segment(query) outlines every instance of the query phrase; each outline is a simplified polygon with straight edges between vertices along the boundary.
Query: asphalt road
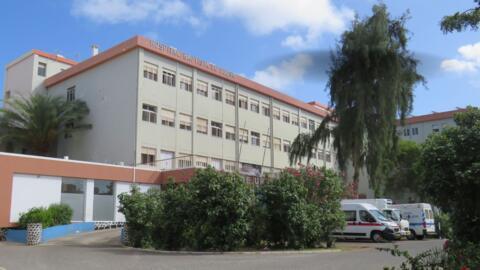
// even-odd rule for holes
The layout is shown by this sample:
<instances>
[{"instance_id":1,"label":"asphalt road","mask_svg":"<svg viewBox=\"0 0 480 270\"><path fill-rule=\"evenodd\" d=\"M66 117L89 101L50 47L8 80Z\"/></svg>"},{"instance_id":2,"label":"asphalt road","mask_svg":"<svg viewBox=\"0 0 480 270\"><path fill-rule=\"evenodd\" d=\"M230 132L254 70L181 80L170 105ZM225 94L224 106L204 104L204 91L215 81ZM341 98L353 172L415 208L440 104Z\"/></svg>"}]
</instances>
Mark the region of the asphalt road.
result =
<instances>
[{"instance_id":1,"label":"asphalt road","mask_svg":"<svg viewBox=\"0 0 480 270\"><path fill-rule=\"evenodd\" d=\"M67 238L44 245L33 247L10 243L0 242L0 270L43 269L47 270L82 269L157 269L174 270L189 269L207 270L222 269L260 269L264 270L275 269L294 269L298 270L309 269L369 269L381 269L385 266L398 265L402 260L384 252L377 251L374 247L392 247L391 243L375 244L367 242L341 242L336 245L343 251L322 253L302 253L288 254L284 253L262 254L223 254L207 255L161 254L157 252L139 250L121 247L118 242L118 230L112 230ZM414 254L433 247L441 247L443 240L426 240L422 241L396 241L401 250L408 250Z\"/></svg>"}]
</instances>

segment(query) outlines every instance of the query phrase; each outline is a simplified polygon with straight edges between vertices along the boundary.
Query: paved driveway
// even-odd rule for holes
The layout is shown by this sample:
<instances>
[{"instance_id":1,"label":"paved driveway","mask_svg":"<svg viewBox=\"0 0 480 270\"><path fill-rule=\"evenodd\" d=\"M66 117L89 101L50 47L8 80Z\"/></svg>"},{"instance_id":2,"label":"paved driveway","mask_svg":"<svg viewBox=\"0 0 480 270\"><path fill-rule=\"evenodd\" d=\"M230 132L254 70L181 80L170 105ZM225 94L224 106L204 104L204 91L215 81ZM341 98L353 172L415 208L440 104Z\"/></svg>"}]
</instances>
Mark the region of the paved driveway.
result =
<instances>
[{"instance_id":1,"label":"paved driveway","mask_svg":"<svg viewBox=\"0 0 480 270\"><path fill-rule=\"evenodd\" d=\"M196 269L200 270L229 269L260 269L264 270L275 269L366 269L380 269L384 266L396 265L402 261L386 253L377 251L374 247L391 247L393 244L375 244L367 242L341 242L336 245L344 251L339 252L294 254L233 254L197 255L160 254L156 252L146 251L120 247L118 241L119 230L113 230L104 232L97 232L65 239L34 247L28 247L24 245L0 242L0 266L8 270L33 269L57 270L72 269L167 269ZM440 247L443 241L437 240L427 240L423 241L397 241L401 249L406 249L413 253L417 253L432 247Z\"/></svg>"}]
</instances>

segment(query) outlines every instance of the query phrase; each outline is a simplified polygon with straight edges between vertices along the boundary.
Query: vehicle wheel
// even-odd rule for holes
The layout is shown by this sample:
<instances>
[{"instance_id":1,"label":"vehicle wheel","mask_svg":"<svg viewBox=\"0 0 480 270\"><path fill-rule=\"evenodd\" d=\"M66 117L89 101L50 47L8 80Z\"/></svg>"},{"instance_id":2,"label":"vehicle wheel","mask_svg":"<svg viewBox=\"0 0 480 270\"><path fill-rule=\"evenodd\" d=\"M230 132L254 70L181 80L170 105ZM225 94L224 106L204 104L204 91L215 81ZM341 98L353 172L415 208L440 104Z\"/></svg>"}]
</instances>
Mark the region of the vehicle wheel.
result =
<instances>
[{"instance_id":1,"label":"vehicle wheel","mask_svg":"<svg viewBox=\"0 0 480 270\"><path fill-rule=\"evenodd\" d=\"M424 239L424 235L423 234L421 235L416 235L416 239L419 240L423 240Z\"/></svg>"},{"instance_id":2,"label":"vehicle wheel","mask_svg":"<svg viewBox=\"0 0 480 270\"><path fill-rule=\"evenodd\" d=\"M410 235L407 236L407 239L410 240L414 240L416 239L416 235L414 230L410 230Z\"/></svg>"},{"instance_id":3,"label":"vehicle wheel","mask_svg":"<svg viewBox=\"0 0 480 270\"><path fill-rule=\"evenodd\" d=\"M381 233L382 232L375 231L373 232L372 232L371 236L371 240L376 243L385 242L385 240Z\"/></svg>"}]
</instances>

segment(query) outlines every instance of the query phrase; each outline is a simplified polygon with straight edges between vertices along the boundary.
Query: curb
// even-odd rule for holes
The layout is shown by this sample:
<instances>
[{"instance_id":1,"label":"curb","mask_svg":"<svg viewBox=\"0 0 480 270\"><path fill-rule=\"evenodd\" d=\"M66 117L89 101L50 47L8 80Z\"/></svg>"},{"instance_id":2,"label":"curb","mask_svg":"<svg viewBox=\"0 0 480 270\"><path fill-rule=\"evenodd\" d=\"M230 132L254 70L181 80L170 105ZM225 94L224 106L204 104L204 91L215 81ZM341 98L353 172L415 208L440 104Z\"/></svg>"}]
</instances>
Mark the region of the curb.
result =
<instances>
[{"instance_id":1,"label":"curb","mask_svg":"<svg viewBox=\"0 0 480 270\"><path fill-rule=\"evenodd\" d=\"M166 255L276 255L299 254L316 254L329 253L342 252L342 250L337 248L329 249L307 250L289 250L259 251L227 251L223 252L219 251L172 251L162 250L148 249L136 248L125 246L123 248L137 251L148 252Z\"/></svg>"}]
</instances>

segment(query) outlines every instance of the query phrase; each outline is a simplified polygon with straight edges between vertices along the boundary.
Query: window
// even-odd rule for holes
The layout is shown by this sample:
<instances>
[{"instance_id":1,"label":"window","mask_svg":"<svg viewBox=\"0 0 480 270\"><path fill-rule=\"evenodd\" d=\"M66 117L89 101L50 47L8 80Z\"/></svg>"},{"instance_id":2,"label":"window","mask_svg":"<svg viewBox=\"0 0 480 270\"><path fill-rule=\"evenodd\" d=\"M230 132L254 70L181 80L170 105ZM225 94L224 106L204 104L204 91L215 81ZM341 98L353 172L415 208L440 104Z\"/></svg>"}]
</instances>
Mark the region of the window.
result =
<instances>
[{"instance_id":1,"label":"window","mask_svg":"<svg viewBox=\"0 0 480 270\"><path fill-rule=\"evenodd\" d=\"M253 112L259 113L259 101L251 99L250 100L250 110Z\"/></svg>"},{"instance_id":2,"label":"window","mask_svg":"<svg viewBox=\"0 0 480 270\"><path fill-rule=\"evenodd\" d=\"M282 149L281 140L280 138L273 138L273 144L274 150L279 151L283 150Z\"/></svg>"},{"instance_id":3,"label":"window","mask_svg":"<svg viewBox=\"0 0 480 270\"><path fill-rule=\"evenodd\" d=\"M414 127L416 128L412 128L412 135L418 135L418 127Z\"/></svg>"},{"instance_id":4,"label":"window","mask_svg":"<svg viewBox=\"0 0 480 270\"><path fill-rule=\"evenodd\" d=\"M186 91L192 92L192 78L184 75L181 75L180 78L180 89L182 89Z\"/></svg>"},{"instance_id":5,"label":"window","mask_svg":"<svg viewBox=\"0 0 480 270\"><path fill-rule=\"evenodd\" d=\"M291 121L292 125L299 126L299 119L297 115L293 115Z\"/></svg>"},{"instance_id":6,"label":"window","mask_svg":"<svg viewBox=\"0 0 480 270\"><path fill-rule=\"evenodd\" d=\"M268 148L272 147L271 146L270 141L270 136L266 135L263 134L262 137L262 141L263 147Z\"/></svg>"},{"instance_id":7,"label":"window","mask_svg":"<svg viewBox=\"0 0 480 270\"><path fill-rule=\"evenodd\" d=\"M38 68L37 73L40 77L41 76L45 77L46 75L47 64L42 62L39 62L38 64Z\"/></svg>"},{"instance_id":8,"label":"window","mask_svg":"<svg viewBox=\"0 0 480 270\"><path fill-rule=\"evenodd\" d=\"M75 100L75 86L74 86L67 88L67 101L69 101L70 102Z\"/></svg>"},{"instance_id":9,"label":"window","mask_svg":"<svg viewBox=\"0 0 480 270\"><path fill-rule=\"evenodd\" d=\"M201 168L207 168L208 166L208 158L206 157L200 156L196 156L195 159L195 166Z\"/></svg>"},{"instance_id":10,"label":"window","mask_svg":"<svg viewBox=\"0 0 480 270\"><path fill-rule=\"evenodd\" d=\"M192 127L192 118L190 115L184 114L179 114L179 125L180 129L191 131Z\"/></svg>"},{"instance_id":11,"label":"window","mask_svg":"<svg viewBox=\"0 0 480 270\"><path fill-rule=\"evenodd\" d=\"M403 130L404 136L409 136L410 134L410 129L408 128L406 128Z\"/></svg>"},{"instance_id":12,"label":"window","mask_svg":"<svg viewBox=\"0 0 480 270\"><path fill-rule=\"evenodd\" d=\"M307 119L305 117L301 117L300 120L301 127L306 129L307 127Z\"/></svg>"},{"instance_id":13,"label":"window","mask_svg":"<svg viewBox=\"0 0 480 270\"><path fill-rule=\"evenodd\" d=\"M244 129L239 129L239 141L240 143L244 143L248 144L248 130Z\"/></svg>"},{"instance_id":14,"label":"window","mask_svg":"<svg viewBox=\"0 0 480 270\"><path fill-rule=\"evenodd\" d=\"M287 140L283 140L283 151L288 153L289 152L290 152L291 145L290 141Z\"/></svg>"},{"instance_id":15,"label":"window","mask_svg":"<svg viewBox=\"0 0 480 270\"><path fill-rule=\"evenodd\" d=\"M251 131L251 144L254 145L259 146L260 144L260 134L257 132Z\"/></svg>"},{"instance_id":16,"label":"window","mask_svg":"<svg viewBox=\"0 0 480 270\"><path fill-rule=\"evenodd\" d=\"M175 123L175 112L169 110L163 109L161 111L161 121L162 125L173 127L174 127Z\"/></svg>"},{"instance_id":17,"label":"window","mask_svg":"<svg viewBox=\"0 0 480 270\"><path fill-rule=\"evenodd\" d=\"M208 120L206 119L201 118L197 118L197 133L206 134L208 134Z\"/></svg>"},{"instance_id":18,"label":"window","mask_svg":"<svg viewBox=\"0 0 480 270\"><path fill-rule=\"evenodd\" d=\"M262 111L263 115L268 116L269 118L270 114L270 106L267 104L263 103L262 106Z\"/></svg>"},{"instance_id":19,"label":"window","mask_svg":"<svg viewBox=\"0 0 480 270\"><path fill-rule=\"evenodd\" d=\"M231 140L235 140L235 127L226 125L225 127L226 139Z\"/></svg>"},{"instance_id":20,"label":"window","mask_svg":"<svg viewBox=\"0 0 480 270\"><path fill-rule=\"evenodd\" d=\"M371 222L376 222L375 218L367 211L365 210L360 210L359 213L360 221L364 222L373 223Z\"/></svg>"},{"instance_id":21,"label":"window","mask_svg":"<svg viewBox=\"0 0 480 270\"><path fill-rule=\"evenodd\" d=\"M321 160L325 160L325 153L323 149L322 149L318 151L318 159Z\"/></svg>"},{"instance_id":22,"label":"window","mask_svg":"<svg viewBox=\"0 0 480 270\"><path fill-rule=\"evenodd\" d=\"M141 164L147 164L145 165L155 166L156 158L156 149L154 148L141 147Z\"/></svg>"},{"instance_id":23,"label":"window","mask_svg":"<svg viewBox=\"0 0 480 270\"><path fill-rule=\"evenodd\" d=\"M167 70L163 70L162 83L171 86L175 87L175 72L173 71Z\"/></svg>"},{"instance_id":24,"label":"window","mask_svg":"<svg viewBox=\"0 0 480 270\"><path fill-rule=\"evenodd\" d=\"M433 124L432 127L432 131L435 133L440 131L440 125L436 124Z\"/></svg>"},{"instance_id":25,"label":"window","mask_svg":"<svg viewBox=\"0 0 480 270\"><path fill-rule=\"evenodd\" d=\"M222 128L222 123L211 121L211 132L212 136L216 137L220 137L220 139L223 135Z\"/></svg>"},{"instance_id":26,"label":"window","mask_svg":"<svg viewBox=\"0 0 480 270\"><path fill-rule=\"evenodd\" d=\"M273 118L279 120L280 120L280 109L275 107L273 109Z\"/></svg>"},{"instance_id":27,"label":"window","mask_svg":"<svg viewBox=\"0 0 480 270\"><path fill-rule=\"evenodd\" d=\"M94 195L113 195L114 184L113 181L105 181L95 180L94 183Z\"/></svg>"},{"instance_id":28,"label":"window","mask_svg":"<svg viewBox=\"0 0 480 270\"><path fill-rule=\"evenodd\" d=\"M85 183L83 180L63 179L62 178L61 189L61 193L68 193L79 194L83 194L85 189Z\"/></svg>"},{"instance_id":29,"label":"window","mask_svg":"<svg viewBox=\"0 0 480 270\"><path fill-rule=\"evenodd\" d=\"M356 211L343 211L344 213L346 222L355 222L356 220Z\"/></svg>"},{"instance_id":30,"label":"window","mask_svg":"<svg viewBox=\"0 0 480 270\"><path fill-rule=\"evenodd\" d=\"M331 162L331 155L330 151L326 151L325 154L325 159L327 162Z\"/></svg>"},{"instance_id":31,"label":"window","mask_svg":"<svg viewBox=\"0 0 480 270\"><path fill-rule=\"evenodd\" d=\"M290 123L290 113L286 111L283 111L282 117L284 122L289 123Z\"/></svg>"},{"instance_id":32,"label":"window","mask_svg":"<svg viewBox=\"0 0 480 270\"><path fill-rule=\"evenodd\" d=\"M226 161L228 160L224 161L225 169L225 171L232 172L236 170L235 163L234 161Z\"/></svg>"},{"instance_id":33,"label":"window","mask_svg":"<svg viewBox=\"0 0 480 270\"><path fill-rule=\"evenodd\" d=\"M158 66L147 62L144 62L144 71L143 69L144 78L150 79L156 81L158 80Z\"/></svg>"},{"instance_id":34,"label":"window","mask_svg":"<svg viewBox=\"0 0 480 270\"><path fill-rule=\"evenodd\" d=\"M222 161L221 159L211 158L210 161L210 165L217 170L222 170Z\"/></svg>"},{"instance_id":35,"label":"window","mask_svg":"<svg viewBox=\"0 0 480 270\"><path fill-rule=\"evenodd\" d=\"M202 81L198 81L197 84L197 94L207 97L208 97L208 85L207 83Z\"/></svg>"},{"instance_id":36,"label":"window","mask_svg":"<svg viewBox=\"0 0 480 270\"><path fill-rule=\"evenodd\" d=\"M214 85L211 85L211 89L213 94L213 98L218 101L222 101L222 88Z\"/></svg>"},{"instance_id":37,"label":"window","mask_svg":"<svg viewBox=\"0 0 480 270\"><path fill-rule=\"evenodd\" d=\"M146 104L144 103L142 107L143 108L142 115L142 120L147 122L156 123L157 121L157 107L152 105Z\"/></svg>"},{"instance_id":38,"label":"window","mask_svg":"<svg viewBox=\"0 0 480 270\"><path fill-rule=\"evenodd\" d=\"M235 93L227 90L225 92L226 100L225 98L226 103L231 105L235 106Z\"/></svg>"},{"instance_id":39,"label":"window","mask_svg":"<svg viewBox=\"0 0 480 270\"><path fill-rule=\"evenodd\" d=\"M239 96L239 107L244 109L248 109L248 98L246 96L240 95Z\"/></svg>"},{"instance_id":40,"label":"window","mask_svg":"<svg viewBox=\"0 0 480 270\"><path fill-rule=\"evenodd\" d=\"M178 168L188 168L192 167L192 156L189 154L184 153L180 153L179 156L178 158L177 156L178 164Z\"/></svg>"},{"instance_id":41,"label":"window","mask_svg":"<svg viewBox=\"0 0 480 270\"><path fill-rule=\"evenodd\" d=\"M315 121L310 119L308 120L309 124L309 130L313 132L314 130L315 132Z\"/></svg>"},{"instance_id":42,"label":"window","mask_svg":"<svg viewBox=\"0 0 480 270\"><path fill-rule=\"evenodd\" d=\"M161 150L163 151L160 152L160 169L165 170L169 169L173 169L175 155L174 152Z\"/></svg>"}]
</instances>

